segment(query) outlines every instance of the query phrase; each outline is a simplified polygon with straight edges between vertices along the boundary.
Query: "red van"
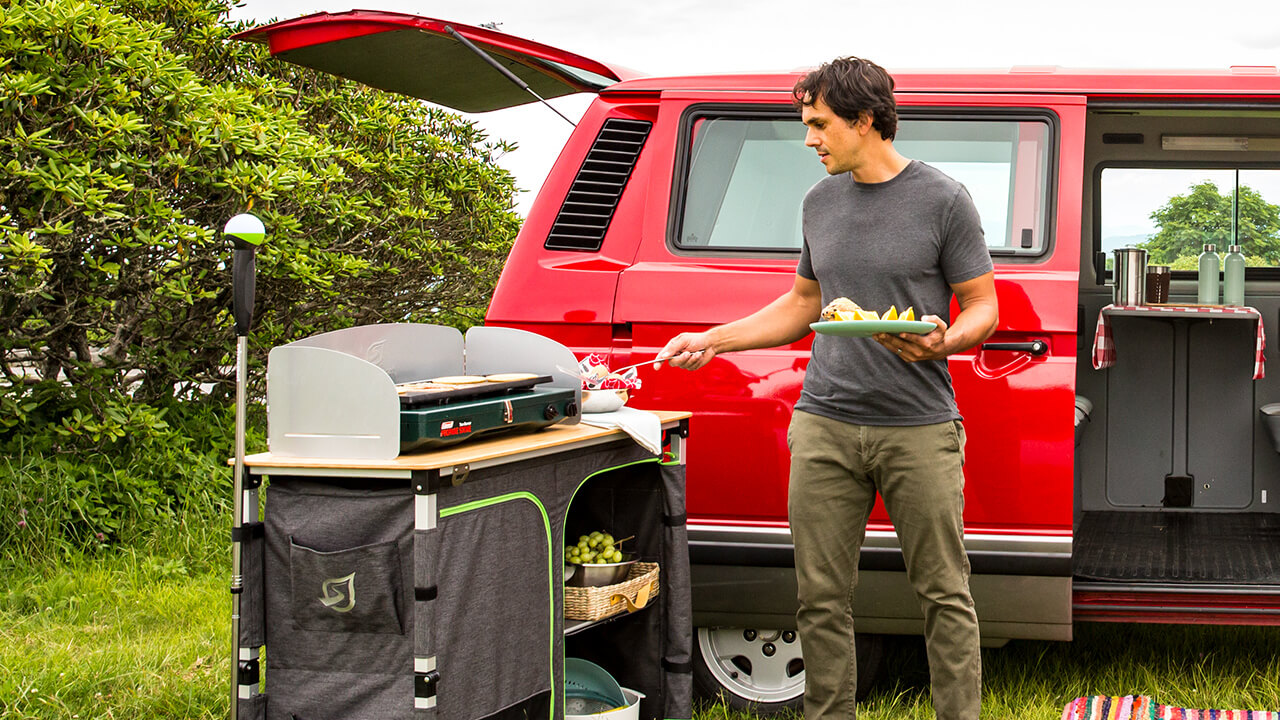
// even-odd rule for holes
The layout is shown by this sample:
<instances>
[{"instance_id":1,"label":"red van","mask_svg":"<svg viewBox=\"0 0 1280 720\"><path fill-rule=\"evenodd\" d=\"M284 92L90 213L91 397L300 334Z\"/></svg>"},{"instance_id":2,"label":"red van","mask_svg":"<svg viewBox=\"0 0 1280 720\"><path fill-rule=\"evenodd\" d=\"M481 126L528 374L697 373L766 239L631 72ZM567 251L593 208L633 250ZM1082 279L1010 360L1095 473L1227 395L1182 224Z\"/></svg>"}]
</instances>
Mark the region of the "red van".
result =
<instances>
[{"instance_id":1,"label":"red van","mask_svg":"<svg viewBox=\"0 0 1280 720\"><path fill-rule=\"evenodd\" d=\"M1070 640L1074 622L1093 621L1280 625L1280 405L1280 370L1265 367L1280 305L1280 79L1274 66L1204 72L1075 71L1039 67L987 72L895 72L901 120L896 146L904 155L932 164L967 185L980 212L996 273L1001 325L986 344L948 360L968 434L965 527L984 644L998 645L1015 638ZM575 92L596 92L532 206L491 302L487 323L530 330L559 340L579 353L604 353L615 367L651 358L674 335L746 316L790 288L799 254L801 198L825 172L808 147L790 93L798 73L644 78L560 50L486 29L393 13L356 11L307 17L249 31L280 58L465 111L479 112ZM688 511L700 688L766 711L797 705L804 667L793 628L796 600L786 505L788 455L784 433L808 363L810 339L789 346L720 356L699 372L643 367L634 406L693 410L688 450ZM881 506L869 527L857 600L860 670L873 675L882 634L920 634L923 625L893 530ZM1148 264L1172 267L1168 304L1138 307L1114 304L1110 252L1128 244L1145 248ZM1243 308L1198 302L1196 261L1210 242L1220 254L1239 244L1248 261ZM524 90L475 53L477 48L529 86Z\"/></svg>"}]
</instances>

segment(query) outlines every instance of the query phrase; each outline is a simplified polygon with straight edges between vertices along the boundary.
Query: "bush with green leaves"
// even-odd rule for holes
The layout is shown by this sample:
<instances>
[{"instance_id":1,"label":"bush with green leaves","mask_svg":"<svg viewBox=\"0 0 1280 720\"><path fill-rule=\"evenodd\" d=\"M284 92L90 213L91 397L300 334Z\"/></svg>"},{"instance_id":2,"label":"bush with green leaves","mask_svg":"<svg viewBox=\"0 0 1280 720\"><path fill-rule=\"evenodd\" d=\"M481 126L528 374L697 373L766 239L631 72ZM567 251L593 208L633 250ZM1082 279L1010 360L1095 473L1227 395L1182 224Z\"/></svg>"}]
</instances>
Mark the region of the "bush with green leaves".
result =
<instances>
[{"instance_id":1,"label":"bush with green leaves","mask_svg":"<svg viewBox=\"0 0 1280 720\"><path fill-rule=\"evenodd\" d=\"M61 394L44 402L41 408L57 408L61 421L43 426L46 432L13 434L0 443L0 565L18 558L54 560L122 545L136 546L159 533L175 534L192 525L229 524L231 513L231 471L226 462L231 450L233 416L226 404L212 400L173 403L162 411L141 402L119 401L102 408L103 420L79 406L79 401ZM262 446L262 433L251 430L250 445Z\"/></svg>"},{"instance_id":2,"label":"bush with green leaves","mask_svg":"<svg viewBox=\"0 0 1280 720\"><path fill-rule=\"evenodd\" d=\"M1222 194L1214 182L1205 180L1190 187L1186 194L1170 197L1166 203L1150 214L1158 231L1138 246L1149 251L1149 262L1168 264L1175 270L1194 270L1198 268L1198 258L1205 244L1215 244L1220 253L1225 253L1230 245L1239 243L1249 266L1274 266L1280 263L1280 206L1266 202L1262 192L1241 184L1233 201L1232 191Z\"/></svg>"},{"instance_id":3,"label":"bush with green leaves","mask_svg":"<svg viewBox=\"0 0 1280 720\"><path fill-rule=\"evenodd\" d=\"M479 322L520 222L513 208L514 179L494 161L511 146L493 141L459 115L273 60L262 46L230 39L237 29L224 20L232 0L0 0L0 455L0 548L38 551L115 542L229 501L230 473L222 462L232 451L227 406L234 380L230 244L220 231L230 217L249 210L263 219L270 235L257 255L257 314L251 341L251 388L260 394L262 361L268 348L313 333L377 322L433 322L464 328Z\"/></svg>"},{"instance_id":4,"label":"bush with green leaves","mask_svg":"<svg viewBox=\"0 0 1280 720\"><path fill-rule=\"evenodd\" d=\"M260 45L230 40L235 29L224 21L231 0L0 0L0 369L8 383L3 407L9 427L30 411L31 396L20 387L41 378L130 394L153 403L201 383L227 383L229 362L230 247L219 231L231 216L249 210L263 218L270 236L258 255L257 350L315 332L374 322L428 321L463 327L479 322L519 223L512 207L514 179L493 160L510 146L491 142L473 124L452 113L273 60Z\"/></svg>"}]
</instances>

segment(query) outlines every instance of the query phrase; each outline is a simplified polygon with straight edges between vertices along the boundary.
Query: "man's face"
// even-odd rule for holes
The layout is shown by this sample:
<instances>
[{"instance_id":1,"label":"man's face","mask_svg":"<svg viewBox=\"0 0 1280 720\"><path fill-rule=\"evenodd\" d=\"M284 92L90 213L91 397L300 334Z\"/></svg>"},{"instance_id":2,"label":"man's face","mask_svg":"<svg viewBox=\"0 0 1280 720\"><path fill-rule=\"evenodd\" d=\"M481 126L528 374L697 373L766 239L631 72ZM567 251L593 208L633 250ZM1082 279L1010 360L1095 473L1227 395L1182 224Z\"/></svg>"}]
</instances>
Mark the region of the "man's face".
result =
<instances>
[{"instance_id":1,"label":"man's face","mask_svg":"<svg viewBox=\"0 0 1280 720\"><path fill-rule=\"evenodd\" d=\"M859 156L866 142L866 136L872 123L869 115L865 114L855 123L851 124L843 118L835 114L819 96L811 105L802 105L802 119L807 128L805 144L815 149L828 174L833 175L851 171L858 163Z\"/></svg>"}]
</instances>

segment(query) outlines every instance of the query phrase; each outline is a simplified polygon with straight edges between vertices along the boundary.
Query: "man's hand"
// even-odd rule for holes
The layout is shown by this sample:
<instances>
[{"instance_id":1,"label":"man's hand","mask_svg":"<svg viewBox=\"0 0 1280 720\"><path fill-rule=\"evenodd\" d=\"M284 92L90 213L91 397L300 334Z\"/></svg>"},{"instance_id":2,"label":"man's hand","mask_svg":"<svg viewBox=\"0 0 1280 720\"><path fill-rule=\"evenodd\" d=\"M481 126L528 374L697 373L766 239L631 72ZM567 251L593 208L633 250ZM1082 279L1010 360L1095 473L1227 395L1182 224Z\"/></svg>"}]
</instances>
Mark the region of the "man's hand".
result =
<instances>
[{"instance_id":1,"label":"man's hand","mask_svg":"<svg viewBox=\"0 0 1280 720\"><path fill-rule=\"evenodd\" d=\"M658 354L653 363L653 369L658 369L664 360L674 367L696 370L711 362L718 354L765 347L774 347L795 342L810 334L809 324L817 320L821 311L821 293L817 281L796 275L792 288L765 307L747 317L697 333L681 333L670 340Z\"/></svg>"},{"instance_id":2,"label":"man's hand","mask_svg":"<svg viewBox=\"0 0 1280 720\"><path fill-rule=\"evenodd\" d=\"M879 333L872 335L873 339L896 354L905 362L917 362L927 360L944 359L947 355L944 344L948 324L937 315L924 315L919 320L926 322L932 322L938 327L928 334L902 333L895 334Z\"/></svg>"},{"instance_id":3,"label":"man's hand","mask_svg":"<svg viewBox=\"0 0 1280 720\"><path fill-rule=\"evenodd\" d=\"M953 319L951 326L935 315L924 315L921 320L934 322L938 328L926 335L903 333L895 335L877 334L872 337L907 362L943 359L950 355L965 351L980 344L993 333L998 323L998 301L992 271L969 280L951 285L960 311Z\"/></svg>"},{"instance_id":4,"label":"man's hand","mask_svg":"<svg viewBox=\"0 0 1280 720\"><path fill-rule=\"evenodd\" d=\"M710 362L716 354L707 331L700 333L683 333L672 338L657 355L653 364L653 369L659 369L663 361L667 361L671 366L692 370L698 369Z\"/></svg>"}]
</instances>

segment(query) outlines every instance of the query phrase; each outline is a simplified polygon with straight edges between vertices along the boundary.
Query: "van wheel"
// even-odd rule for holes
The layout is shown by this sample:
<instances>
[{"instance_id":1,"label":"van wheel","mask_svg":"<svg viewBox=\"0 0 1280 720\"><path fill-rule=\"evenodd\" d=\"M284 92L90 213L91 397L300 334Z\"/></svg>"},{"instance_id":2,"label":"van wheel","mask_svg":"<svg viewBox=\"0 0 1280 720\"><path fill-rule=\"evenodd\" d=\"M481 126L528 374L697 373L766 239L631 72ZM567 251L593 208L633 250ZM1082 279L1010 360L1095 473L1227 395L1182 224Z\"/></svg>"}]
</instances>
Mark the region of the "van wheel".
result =
<instances>
[{"instance_id":1,"label":"van wheel","mask_svg":"<svg viewBox=\"0 0 1280 720\"><path fill-rule=\"evenodd\" d=\"M794 630L743 628L697 628L696 659L693 678L696 692L702 697L720 701L732 709L749 710L764 717L802 708L805 672L799 639ZM858 672L857 698L862 699L868 693L879 670L883 653L883 639L877 635L858 635L856 641Z\"/></svg>"}]
</instances>

